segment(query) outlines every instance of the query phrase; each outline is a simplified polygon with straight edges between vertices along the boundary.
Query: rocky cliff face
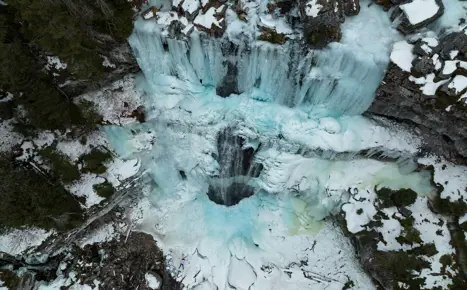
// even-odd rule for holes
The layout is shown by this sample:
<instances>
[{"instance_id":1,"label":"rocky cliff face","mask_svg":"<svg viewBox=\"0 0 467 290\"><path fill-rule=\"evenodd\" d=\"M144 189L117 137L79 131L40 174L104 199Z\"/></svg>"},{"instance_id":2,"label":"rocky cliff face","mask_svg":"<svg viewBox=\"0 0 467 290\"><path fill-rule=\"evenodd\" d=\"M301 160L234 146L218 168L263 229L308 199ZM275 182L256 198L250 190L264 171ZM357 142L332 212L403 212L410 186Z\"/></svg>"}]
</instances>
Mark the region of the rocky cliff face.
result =
<instances>
[{"instance_id":1,"label":"rocky cliff face","mask_svg":"<svg viewBox=\"0 0 467 290\"><path fill-rule=\"evenodd\" d=\"M376 98L368 111L373 113L408 122L416 125L421 131L425 141L425 150L442 155L451 160L465 164L467 155L467 108L466 104L467 80L467 35L465 31L454 32L441 37L427 38L420 39L407 46L407 56L412 59L412 63L406 62L407 66L400 62L397 52L393 51L392 59L399 65L391 64L388 68L386 76L376 93Z\"/></svg>"}]
</instances>

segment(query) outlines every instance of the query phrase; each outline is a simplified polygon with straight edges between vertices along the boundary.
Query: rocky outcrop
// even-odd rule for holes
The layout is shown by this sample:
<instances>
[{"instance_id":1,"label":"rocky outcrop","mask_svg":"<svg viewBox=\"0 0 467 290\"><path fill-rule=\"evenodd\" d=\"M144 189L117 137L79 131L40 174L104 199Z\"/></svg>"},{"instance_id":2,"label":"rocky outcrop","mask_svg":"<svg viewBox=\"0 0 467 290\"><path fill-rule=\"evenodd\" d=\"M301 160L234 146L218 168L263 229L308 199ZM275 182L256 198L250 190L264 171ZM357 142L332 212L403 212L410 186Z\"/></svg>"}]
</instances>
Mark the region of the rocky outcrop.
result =
<instances>
[{"instance_id":1,"label":"rocky outcrop","mask_svg":"<svg viewBox=\"0 0 467 290\"><path fill-rule=\"evenodd\" d=\"M331 42L339 42L342 36L340 24L345 21L345 16L353 16L358 14L360 10L359 0L337 0L333 1L317 0L299 0L300 18L303 24L303 31L305 42L312 48L322 48L327 46Z\"/></svg>"},{"instance_id":2,"label":"rocky outcrop","mask_svg":"<svg viewBox=\"0 0 467 290\"><path fill-rule=\"evenodd\" d=\"M401 1L391 1L393 5L398 2L402 2L403 4L398 5L391 15L391 20L401 22L397 27L398 30L405 34L409 34L433 22L443 15L444 11L444 6L442 0L412 0L411 2Z\"/></svg>"},{"instance_id":3,"label":"rocky outcrop","mask_svg":"<svg viewBox=\"0 0 467 290\"><path fill-rule=\"evenodd\" d=\"M102 61L103 72L100 78L84 78L78 77L70 67L63 69L52 68L51 72L53 76L54 82L59 89L70 98L84 93L90 91L99 89L121 79L126 75L135 73L139 71L139 67L128 43L126 42L119 42L111 36L101 34L96 36L99 40L106 48L99 51ZM38 53L45 63L47 62L47 58L50 57L47 53L42 52Z\"/></svg>"},{"instance_id":4,"label":"rocky outcrop","mask_svg":"<svg viewBox=\"0 0 467 290\"><path fill-rule=\"evenodd\" d=\"M391 60L398 64L390 63L385 78L376 92L376 97L368 111L372 113L404 121L417 126L424 140L424 150L441 155L454 162L466 164L467 160L467 93L467 36L466 31L448 33L439 39L435 37L427 37L416 40L412 44L406 44L407 52L413 59L412 63L403 63L394 50L391 56Z\"/></svg>"}]
</instances>

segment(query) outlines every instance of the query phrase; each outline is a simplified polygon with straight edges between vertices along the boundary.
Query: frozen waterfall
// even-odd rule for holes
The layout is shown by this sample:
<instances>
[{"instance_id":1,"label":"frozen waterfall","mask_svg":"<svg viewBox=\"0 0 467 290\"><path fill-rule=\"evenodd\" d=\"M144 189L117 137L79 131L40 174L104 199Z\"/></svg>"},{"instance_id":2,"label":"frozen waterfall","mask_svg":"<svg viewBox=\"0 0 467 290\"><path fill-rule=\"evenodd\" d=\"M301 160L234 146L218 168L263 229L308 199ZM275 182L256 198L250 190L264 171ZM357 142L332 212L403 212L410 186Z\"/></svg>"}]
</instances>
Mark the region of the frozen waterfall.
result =
<instances>
[{"instance_id":1,"label":"frozen waterfall","mask_svg":"<svg viewBox=\"0 0 467 290\"><path fill-rule=\"evenodd\" d=\"M140 229L152 233L158 241L159 246L179 257L188 255L194 266L183 270L184 283L190 289L226 289L230 287L231 267L256 270L269 263L281 267L298 259L310 245L309 235L329 235L329 225L321 223L330 213L337 212L355 190L363 190L383 186L395 189L411 188L423 195L430 195L433 191L426 172L413 170L410 160L417 151L417 142L400 130L388 128L385 124L360 116L370 105L388 62L391 43L400 37L392 28L386 14L378 6L369 7L363 2L360 16L347 19L343 26L343 40L322 50L308 50L294 39L280 46L252 40L253 31L233 31L229 27L223 38L208 37L195 31L186 39L162 32L162 26L154 22L137 20L134 32L129 40L143 74L138 85L146 90L146 123L104 127L117 152L124 157L139 157L149 182L146 194L151 204L144 207ZM259 276L250 289L303 289L310 281L291 285L283 282L282 271L277 271L278 281L272 283ZM347 263L346 270L328 269L340 283L346 279L342 274L358 271L355 265L332 248L322 248L336 264ZM332 243L342 243L336 236Z\"/></svg>"},{"instance_id":2,"label":"frozen waterfall","mask_svg":"<svg viewBox=\"0 0 467 290\"><path fill-rule=\"evenodd\" d=\"M396 35L392 29L386 15L372 6L361 13L365 15L358 19L349 19L344 25L344 37L342 43L333 43L325 50L309 50L298 41L290 41L281 46L273 45L260 41L256 42L245 36L239 36L235 39L206 37L195 32L186 40L169 38L161 32L158 25L141 21L137 22L135 31L129 40L141 68L148 82L149 89L153 94L167 96L193 96L211 89L221 89L225 98L231 93L240 94L259 101L275 103L322 116L358 115L364 112L372 102L374 93L383 77L388 60L390 42Z\"/></svg>"}]
</instances>

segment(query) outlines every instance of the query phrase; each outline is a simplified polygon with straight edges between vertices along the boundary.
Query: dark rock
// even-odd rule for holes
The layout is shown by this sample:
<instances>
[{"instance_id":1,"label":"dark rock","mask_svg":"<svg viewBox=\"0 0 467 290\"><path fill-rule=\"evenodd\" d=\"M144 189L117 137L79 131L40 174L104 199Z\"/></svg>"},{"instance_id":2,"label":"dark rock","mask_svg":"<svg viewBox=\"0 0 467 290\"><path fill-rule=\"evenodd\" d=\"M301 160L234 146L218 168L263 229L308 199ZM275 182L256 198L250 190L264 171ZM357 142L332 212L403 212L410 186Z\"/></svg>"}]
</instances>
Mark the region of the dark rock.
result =
<instances>
[{"instance_id":1,"label":"dark rock","mask_svg":"<svg viewBox=\"0 0 467 290\"><path fill-rule=\"evenodd\" d=\"M239 94L237 82L237 73L238 75L237 67L236 65L230 62L228 62L227 67L227 72L222 81L216 88L216 94L219 96L224 97L228 97L232 94Z\"/></svg>"},{"instance_id":2,"label":"dark rock","mask_svg":"<svg viewBox=\"0 0 467 290\"><path fill-rule=\"evenodd\" d=\"M133 117L141 123L144 123L145 121L145 110L144 106L138 106L137 109L133 110L132 115L131 113L130 117Z\"/></svg>"},{"instance_id":3,"label":"dark rock","mask_svg":"<svg viewBox=\"0 0 467 290\"><path fill-rule=\"evenodd\" d=\"M455 32L447 35L441 38L440 43L440 47L441 47L440 51L441 57L446 59L450 59L450 53L455 50L459 51L459 55L462 55L464 58L467 57L467 36L465 33L461 32Z\"/></svg>"},{"instance_id":4,"label":"dark rock","mask_svg":"<svg viewBox=\"0 0 467 290\"><path fill-rule=\"evenodd\" d=\"M467 87L460 91L456 91L456 89L454 88L449 88L450 84L458 78L460 78L463 76L456 76L451 81L446 83L442 86L441 86L440 90L449 96L453 97L457 99L467 91Z\"/></svg>"},{"instance_id":5,"label":"dark rock","mask_svg":"<svg viewBox=\"0 0 467 290\"><path fill-rule=\"evenodd\" d=\"M76 77L74 73L68 69L60 70L54 78L57 85L65 95L71 98L89 91L93 91L108 85L122 78L126 75L138 72L139 71L139 67L128 43L127 42L121 43L117 41L109 36L102 36L101 42L107 43L107 49L101 51L101 56L107 58L113 65L113 67L107 67L105 72L102 78L91 78L83 79Z\"/></svg>"},{"instance_id":6,"label":"dark rock","mask_svg":"<svg viewBox=\"0 0 467 290\"><path fill-rule=\"evenodd\" d=\"M94 285L94 280L100 281L99 289L105 290L120 289L131 289L150 290L145 279L145 274L149 273L161 279L162 283L160 290L181 290L181 285L171 277L166 268L165 260L162 252L156 245L156 243L151 236L143 233L132 232L129 236L116 240L99 244L88 245L83 249L76 247L71 250L70 255L63 254L63 261L67 263L68 267L65 271L65 277L71 272L76 272L81 284Z\"/></svg>"},{"instance_id":7,"label":"dark rock","mask_svg":"<svg viewBox=\"0 0 467 290\"><path fill-rule=\"evenodd\" d=\"M350 16L358 15L360 11L360 5L359 1L361 0L342 0L343 2L344 11L345 15Z\"/></svg>"},{"instance_id":8,"label":"dark rock","mask_svg":"<svg viewBox=\"0 0 467 290\"><path fill-rule=\"evenodd\" d=\"M9 101L1 102L0 100L0 120L7 120L11 119L14 115L14 107L13 102Z\"/></svg>"},{"instance_id":9,"label":"dark rock","mask_svg":"<svg viewBox=\"0 0 467 290\"><path fill-rule=\"evenodd\" d=\"M412 215L412 211L411 211L405 207L403 206L402 206L398 208L399 213L405 217L408 217Z\"/></svg>"},{"instance_id":10,"label":"dark rock","mask_svg":"<svg viewBox=\"0 0 467 290\"><path fill-rule=\"evenodd\" d=\"M444 14L444 5L442 0L435 0L437 5L439 6L439 9L435 15L420 22L415 24L412 24L404 12L400 7L400 5L395 9L391 15L391 18L394 22L395 20L400 21L400 23L397 28L400 31L405 35L410 34L423 27L433 22L439 18ZM401 5L407 4L407 1L404 1ZM402 2L401 0L396 2ZM395 4L393 0L393 4Z\"/></svg>"},{"instance_id":11,"label":"dark rock","mask_svg":"<svg viewBox=\"0 0 467 290\"><path fill-rule=\"evenodd\" d=\"M430 57L439 52L440 48L440 46L433 47L429 46L427 42L420 39L415 43L413 51L416 54L422 57L425 56L430 56ZM428 47L428 49L424 49L423 47Z\"/></svg>"},{"instance_id":12,"label":"dark rock","mask_svg":"<svg viewBox=\"0 0 467 290\"><path fill-rule=\"evenodd\" d=\"M285 15L289 13L295 5L295 1L291 0L280 0L276 1L270 1L268 4L268 8L270 13L274 13L277 8L280 14L281 15Z\"/></svg>"},{"instance_id":13,"label":"dark rock","mask_svg":"<svg viewBox=\"0 0 467 290\"><path fill-rule=\"evenodd\" d=\"M384 80L376 92L376 96L368 112L402 121L407 122L413 127L418 127L421 136L424 140L423 150L441 155L450 160L458 163L467 164L467 129L466 107L455 99L439 90L434 99L425 99L421 93L419 86L409 80L410 74L402 71L395 65L391 63L389 66ZM446 108L451 105L451 110L447 113Z\"/></svg>"},{"instance_id":14,"label":"dark rock","mask_svg":"<svg viewBox=\"0 0 467 290\"><path fill-rule=\"evenodd\" d=\"M322 48L326 47L329 43L334 42L340 41L342 34L340 26L341 23L334 13L330 12L325 13L321 14L314 18L312 17L308 17L303 30L305 42L307 43L310 48Z\"/></svg>"},{"instance_id":15,"label":"dark rock","mask_svg":"<svg viewBox=\"0 0 467 290\"><path fill-rule=\"evenodd\" d=\"M277 33L276 30L265 27L261 27L260 29L261 33L259 37L259 41L260 40L268 42L275 44L283 44L289 39L286 35L281 33Z\"/></svg>"},{"instance_id":16,"label":"dark rock","mask_svg":"<svg viewBox=\"0 0 467 290\"><path fill-rule=\"evenodd\" d=\"M435 66L432 59L428 56L425 56L420 58L416 58L412 63L413 67L411 72L413 76L418 77L416 78L421 77L431 73L435 71Z\"/></svg>"},{"instance_id":17,"label":"dark rock","mask_svg":"<svg viewBox=\"0 0 467 290\"><path fill-rule=\"evenodd\" d=\"M345 19L341 1L332 1L318 0L317 4L321 5L322 7L316 17L309 16L306 14L306 10L308 2L307 0L299 0L300 19L303 24L303 33L305 42L309 47L318 49L326 47L330 42L339 42L342 36L340 25Z\"/></svg>"}]
</instances>

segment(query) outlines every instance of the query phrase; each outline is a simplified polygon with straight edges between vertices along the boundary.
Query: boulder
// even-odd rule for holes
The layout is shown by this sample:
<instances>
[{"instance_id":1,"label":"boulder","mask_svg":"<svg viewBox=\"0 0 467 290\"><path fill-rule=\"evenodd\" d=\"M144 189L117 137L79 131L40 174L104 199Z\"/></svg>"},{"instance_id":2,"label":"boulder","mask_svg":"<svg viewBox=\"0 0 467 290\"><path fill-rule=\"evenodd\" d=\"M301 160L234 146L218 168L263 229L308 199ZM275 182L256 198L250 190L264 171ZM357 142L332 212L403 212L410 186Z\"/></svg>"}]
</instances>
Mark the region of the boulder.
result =
<instances>
[{"instance_id":1,"label":"boulder","mask_svg":"<svg viewBox=\"0 0 467 290\"><path fill-rule=\"evenodd\" d=\"M360 11L360 5L359 1L361 0L342 0L343 2L343 6L345 15L350 16L358 15Z\"/></svg>"},{"instance_id":2,"label":"boulder","mask_svg":"<svg viewBox=\"0 0 467 290\"><path fill-rule=\"evenodd\" d=\"M420 56L432 56L440 51L440 47L439 43L436 39L432 38L422 38L424 39L419 39L415 44L413 50L414 53Z\"/></svg>"},{"instance_id":3,"label":"boulder","mask_svg":"<svg viewBox=\"0 0 467 290\"><path fill-rule=\"evenodd\" d=\"M431 73L435 71L435 66L432 58L428 56L423 56L425 57L420 57L415 59L412 63L412 68L411 72L413 76L418 77L416 78L421 77Z\"/></svg>"},{"instance_id":4,"label":"boulder","mask_svg":"<svg viewBox=\"0 0 467 290\"><path fill-rule=\"evenodd\" d=\"M433 22L442 16L444 12L444 5L442 0L412 0L409 2L398 5L391 15L391 20L396 21L400 21L400 23L396 28L405 35L410 34L423 27Z\"/></svg>"},{"instance_id":5,"label":"boulder","mask_svg":"<svg viewBox=\"0 0 467 290\"><path fill-rule=\"evenodd\" d=\"M305 41L310 48L322 48L326 47L329 43L334 42L340 41L342 34L339 21L337 17L332 13L328 12L320 15L315 18L308 19L304 26L303 32Z\"/></svg>"},{"instance_id":6,"label":"boulder","mask_svg":"<svg viewBox=\"0 0 467 290\"><path fill-rule=\"evenodd\" d=\"M463 32L453 32L441 38L440 43L440 53L443 58L448 59L452 59L451 53L454 51L458 51L455 56L459 55L464 56L462 57L467 58L467 35Z\"/></svg>"},{"instance_id":7,"label":"boulder","mask_svg":"<svg viewBox=\"0 0 467 290\"><path fill-rule=\"evenodd\" d=\"M144 11L141 15L143 19L147 21L150 20L154 19L158 10L158 9L154 7L150 7L150 8Z\"/></svg>"}]
</instances>

